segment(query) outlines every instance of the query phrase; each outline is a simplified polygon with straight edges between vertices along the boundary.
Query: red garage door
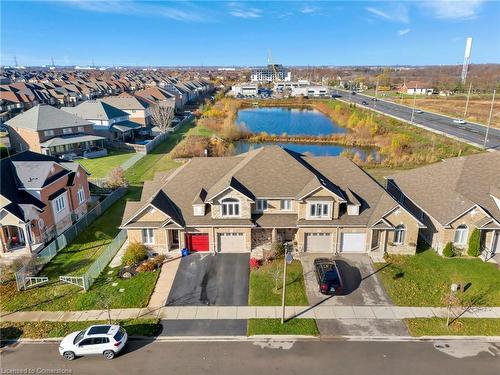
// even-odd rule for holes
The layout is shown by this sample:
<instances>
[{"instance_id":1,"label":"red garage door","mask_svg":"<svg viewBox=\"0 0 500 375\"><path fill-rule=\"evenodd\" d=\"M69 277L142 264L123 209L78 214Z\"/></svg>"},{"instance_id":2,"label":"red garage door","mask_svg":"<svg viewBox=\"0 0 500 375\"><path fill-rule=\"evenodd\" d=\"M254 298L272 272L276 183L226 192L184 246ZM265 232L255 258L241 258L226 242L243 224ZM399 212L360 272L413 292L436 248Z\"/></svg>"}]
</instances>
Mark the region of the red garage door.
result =
<instances>
[{"instance_id":1,"label":"red garage door","mask_svg":"<svg viewBox=\"0 0 500 375\"><path fill-rule=\"evenodd\" d=\"M187 234L186 237L186 241L187 247L189 251L209 251L209 239L208 234Z\"/></svg>"}]
</instances>

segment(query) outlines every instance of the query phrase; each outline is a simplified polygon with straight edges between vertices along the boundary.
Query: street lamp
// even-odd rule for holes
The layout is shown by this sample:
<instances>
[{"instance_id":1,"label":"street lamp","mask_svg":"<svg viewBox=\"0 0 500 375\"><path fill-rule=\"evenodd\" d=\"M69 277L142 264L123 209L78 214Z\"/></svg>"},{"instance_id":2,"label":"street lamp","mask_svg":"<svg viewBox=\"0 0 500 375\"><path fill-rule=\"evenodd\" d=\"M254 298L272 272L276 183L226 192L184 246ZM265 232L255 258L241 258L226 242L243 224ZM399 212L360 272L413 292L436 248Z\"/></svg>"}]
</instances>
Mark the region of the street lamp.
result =
<instances>
[{"instance_id":1,"label":"street lamp","mask_svg":"<svg viewBox=\"0 0 500 375\"><path fill-rule=\"evenodd\" d=\"M282 309L281 324L284 324L285 316L285 306L286 286L287 265L292 263L293 259L293 256L291 252L291 248L289 246L285 245L284 266L283 277L282 298Z\"/></svg>"}]
</instances>

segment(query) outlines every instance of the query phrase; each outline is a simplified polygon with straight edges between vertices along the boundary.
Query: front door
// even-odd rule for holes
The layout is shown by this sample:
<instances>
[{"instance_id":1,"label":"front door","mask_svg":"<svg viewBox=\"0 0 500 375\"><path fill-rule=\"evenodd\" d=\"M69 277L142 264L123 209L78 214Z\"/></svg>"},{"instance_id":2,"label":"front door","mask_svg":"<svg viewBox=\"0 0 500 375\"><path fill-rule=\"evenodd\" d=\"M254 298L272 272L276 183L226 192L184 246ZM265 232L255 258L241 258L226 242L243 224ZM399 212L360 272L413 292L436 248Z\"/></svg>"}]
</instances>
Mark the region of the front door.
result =
<instances>
[{"instance_id":1,"label":"front door","mask_svg":"<svg viewBox=\"0 0 500 375\"><path fill-rule=\"evenodd\" d=\"M500 231L495 231L493 235L491 250L491 256L496 255L494 254L500 253Z\"/></svg>"}]
</instances>

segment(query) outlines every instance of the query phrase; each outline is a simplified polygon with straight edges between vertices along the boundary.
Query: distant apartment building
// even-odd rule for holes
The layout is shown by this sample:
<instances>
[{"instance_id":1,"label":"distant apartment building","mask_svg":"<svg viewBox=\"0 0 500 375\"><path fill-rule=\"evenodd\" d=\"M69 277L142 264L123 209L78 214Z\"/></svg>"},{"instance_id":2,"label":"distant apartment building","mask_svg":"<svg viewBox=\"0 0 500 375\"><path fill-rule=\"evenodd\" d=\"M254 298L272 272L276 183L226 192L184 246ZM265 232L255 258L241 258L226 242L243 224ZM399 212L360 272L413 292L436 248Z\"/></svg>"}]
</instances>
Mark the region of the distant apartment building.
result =
<instances>
[{"instance_id":1,"label":"distant apartment building","mask_svg":"<svg viewBox=\"0 0 500 375\"><path fill-rule=\"evenodd\" d=\"M286 81L291 81L291 72L287 68L280 64L271 64L266 67L253 69L251 75L251 82L263 82Z\"/></svg>"},{"instance_id":2,"label":"distant apartment building","mask_svg":"<svg viewBox=\"0 0 500 375\"><path fill-rule=\"evenodd\" d=\"M234 96L257 96L258 94L258 84L252 83L245 83L241 84L235 85L231 87L231 94Z\"/></svg>"},{"instance_id":3,"label":"distant apartment building","mask_svg":"<svg viewBox=\"0 0 500 375\"><path fill-rule=\"evenodd\" d=\"M62 156L73 154L78 156L91 157L101 156L107 153L103 143L106 138L93 134L93 124L89 121L48 105L39 105L24 112L5 122L7 128L9 133L11 144L15 151L20 152L29 150L47 155L58 156Z\"/></svg>"},{"instance_id":4,"label":"distant apartment building","mask_svg":"<svg viewBox=\"0 0 500 375\"><path fill-rule=\"evenodd\" d=\"M50 156L29 151L25 151L8 158L2 159L0 163L1 178L0 183L0 234L1 246L0 253L3 257L7 253L14 255L27 255L40 249L48 242L62 233L87 212L90 195L87 179L88 173L80 164L66 161Z\"/></svg>"}]
</instances>

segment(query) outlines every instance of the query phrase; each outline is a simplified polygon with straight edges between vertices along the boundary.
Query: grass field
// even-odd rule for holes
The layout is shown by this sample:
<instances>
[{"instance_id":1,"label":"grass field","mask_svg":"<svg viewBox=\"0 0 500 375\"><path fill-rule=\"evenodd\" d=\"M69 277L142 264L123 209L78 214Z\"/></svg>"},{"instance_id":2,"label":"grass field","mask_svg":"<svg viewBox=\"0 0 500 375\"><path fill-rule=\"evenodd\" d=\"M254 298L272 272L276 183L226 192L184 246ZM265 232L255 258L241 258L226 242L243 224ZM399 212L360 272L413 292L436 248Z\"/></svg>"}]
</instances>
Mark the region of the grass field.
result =
<instances>
[{"instance_id":1,"label":"grass field","mask_svg":"<svg viewBox=\"0 0 500 375\"><path fill-rule=\"evenodd\" d=\"M55 338L63 337L73 332L82 330L87 328L91 325L100 324L108 324L108 321L93 321L71 322L56 322L50 321L28 322L6 322L4 321L0 323L0 337L4 340L9 340L24 339L28 338L32 339ZM129 336L153 336L157 333L158 319L131 319L125 320L112 321L113 324L118 324L125 328Z\"/></svg>"},{"instance_id":2,"label":"grass field","mask_svg":"<svg viewBox=\"0 0 500 375\"><path fill-rule=\"evenodd\" d=\"M257 270L251 271L250 275L249 298L249 304L253 306L276 306L281 305L282 291L283 259L278 260L265 264ZM308 302L305 290L301 261L293 261L287 268L286 304L292 306L307 306ZM272 275L279 272L278 288L275 292L275 280Z\"/></svg>"},{"instance_id":3,"label":"grass field","mask_svg":"<svg viewBox=\"0 0 500 375\"><path fill-rule=\"evenodd\" d=\"M446 318L415 318L405 320L411 335L414 336L429 336L433 335L440 336L456 335L473 336L500 336L500 319L489 319L461 318L453 321L450 326L446 326Z\"/></svg>"},{"instance_id":4,"label":"grass field","mask_svg":"<svg viewBox=\"0 0 500 375\"><path fill-rule=\"evenodd\" d=\"M319 336L319 332L316 323L314 319L299 319L298 318L287 321L282 325L280 319L248 319L247 334L248 336L259 335L302 335Z\"/></svg>"},{"instance_id":5,"label":"grass field","mask_svg":"<svg viewBox=\"0 0 500 375\"><path fill-rule=\"evenodd\" d=\"M395 304L405 306L445 306L447 302L445 297L449 290L452 283L458 283L466 287L466 292L457 292L457 296L464 306L500 306L500 276L495 264L486 263L479 259L457 258L445 258L438 255L430 248L413 256L389 256L387 264L375 264L379 270L378 274L382 279L386 289Z\"/></svg>"},{"instance_id":6,"label":"grass field","mask_svg":"<svg viewBox=\"0 0 500 375\"><path fill-rule=\"evenodd\" d=\"M80 159L74 160L82 165L85 169L91 173L91 177L96 178L103 178L107 176L109 172L122 164L134 156L136 153L132 152L112 151L108 150L108 155L103 157L92 159Z\"/></svg>"}]
</instances>

